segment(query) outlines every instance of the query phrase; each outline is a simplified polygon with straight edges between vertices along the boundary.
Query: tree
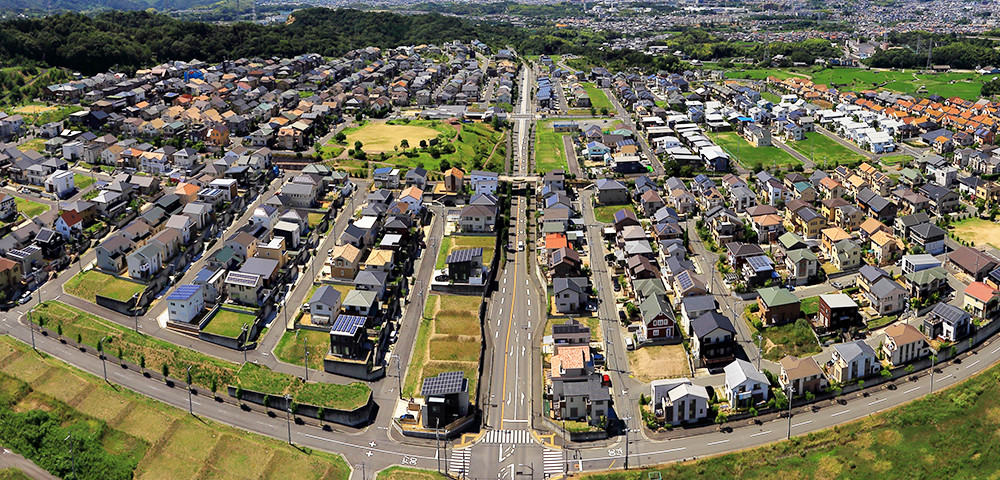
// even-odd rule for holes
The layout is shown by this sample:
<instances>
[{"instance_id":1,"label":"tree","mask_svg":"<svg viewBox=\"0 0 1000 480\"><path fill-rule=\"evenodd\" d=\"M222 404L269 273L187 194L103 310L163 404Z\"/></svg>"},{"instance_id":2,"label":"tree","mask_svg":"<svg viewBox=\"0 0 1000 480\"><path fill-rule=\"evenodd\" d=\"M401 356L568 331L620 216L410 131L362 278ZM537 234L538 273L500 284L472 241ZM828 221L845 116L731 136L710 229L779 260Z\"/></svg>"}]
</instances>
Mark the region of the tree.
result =
<instances>
[{"instance_id":1,"label":"tree","mask_svg":"<svg viewBox=\"0 0 1000 480\"><path fill-rule=\"evenodd\" d=\"M597 110L595 107L591 106L589 109L590 116L596 116Z\"/></svg>"},{"instance_id":2,"label":"tree","mask_svg":"<svg viewBox=\"0 0 1000 480\"><path fill-rule=\"evenodd\" d=\"M124 350L120 345L117 349L117 356L119 360L119 361L124 362L125 358Z\"/></svg>"},{"instance_id":3,"label":"tree","mask_svg":"<svg viewBox=\"0 0 1000 480\"><path fill-rule=\"evenodd\" d=\"M452 168L451 164L450 163L447 159L440 161L440 165L439 167L440 171L445 172L446 172Z\"/></svg>"},{"instance_id":4,"label":"tree","mask_svg":"<svg viewBox=\"0 0 1000 480\"><path fill-rule=\"evenodd\" d=\"M193 381L192 375L190 370L189 368L186 372L186 382L190 388Z\"/></svg>"},{"instance_id":5,"label":"tree","mask_svg":"<svg viewBox=\"0 0 1000 480\"><path fill-rule=\"evenodd\" d=\"M60 338L63 334L63 326L61 322L57 324L57 333Z\"/></svg>"},{"instance_id":6,"label":"tree","mask_svg":"<svg viewBox=\"0 0 1000 480\"><path fill-rule=\"evenodd\" d=\"M404 139L406 138L402 139L400 143L400 147L404 149L409 148L409 144L408 139Z\"/></svg>"},{"instance_id":7,"label":"tree","mask_svg":"<svg viewBox=\"0 0 1000 480\"><path fill-rule=\"evenodd\" d=\"M244 393L242 387L237 386L235 393L235 395L241 407L243 406L243 399Z\"/></svg>"},{"instance_id":8,"label":"tree","mask_svg":"<svg viewBox=\"0 0 1000 480\"><path fill-rule=\"evenodd\" d=\"M915 370L915 366L911 364L905 367L904 370L907 374L912 374Z\"/></svg>"},{"instance_id":9,"label":"tree","mask_svg":"<svg viewBox=\"0 0 1000 480\"><path fill-rule=\"evenodd\" d=\"M140 354L140 367L144 374L145 373L146 363L146 358L144 354Z\"/></svg>"},{"instance_id":10,"label":"tree","mask_svg":"<svg viewBox=\"0 0 1000 480\"><path fill-rule=\"evenodd\" d=\"M214 375L211 379L210 384L210 391L212 392L213 396L214 397L217 391L217 381Z\"/></svg>"},{"instance_id":11,"label":"tree","mask_svg":"<svg viewBox=\"0 0 1000 480\"><path fill-rule=\"evenodd\" d=\"M887 368L883 368L880 372L880 375L885 379L891 379L892 375L891 371Z\"/></svg>"},{"instance_id":12,"label":"tree","mask_svg":"<svg viewBox=\"0 0 1000 480\"><path fill-rule=\"evenodd\" d=\"M342 144L345 143L346 139L346 135L342 132L337 132L334 137L334 139L338 144Z\"/></svg>"},{"instance_id":13,"label":"tree","mask_svg":"<svg viewBox=\"0 0 1000 480\"><path fill-rule=\"evenodd\" d=\"M78 345L82 345L82 336L79 332L76 337L76 342Z\"/></svg>"},{"instance_id":14,"label":"tree","mask_svg":"<svg viewBox=\"0 0 1000 480\"><path fill-rule=\"evenodd\" d=\"M1000 79L996 78L988 82L984 83L981 89L981 95L984 97L989 97L993 96L1000 95Z\"/></svg>"},{"instance_id":15,"label":"tree","mask_svg":"<svg viewBox=\"0 0 1000 480\"><path fill-rule=\"evenodd\" d=\"M609 109L605 106L606 107L601 107L600 111L602 116L608 116L609 114Z\"/></svg>"},{"instance_id":16,"label":"tree","mask_svg":"<svg viewBox=\"0 0 1000 480\"><path fill-rule=\"evenodd\" d=\"M419 142L420 149L421 148L427 148L427 142L425 139L421 139Z\"/></svg>"},{"instance_id":17,"label":"tree","mask_svg":"<svg viewBox=\"0 0 1000 480\"><path fill-rule=\"evenodd\" d=\"M355 151L362 150L363 146L363 143L359 140L354 142L354 149Z\"/></svg>"},{"instance_id":18,"label":"tree","mask_svg":"<svg viewBox=\"0 0 1000 480\"><path fill-rule=\"evenodd\" d=\"M163 363L161 367L161 372L164 378L165 381L169 375L169 367L167 363Z\"/></svg>"},{"instance_id":19,"label":"tree","mask_svg":"<svg viewBox=\"0 0 1000 480\"><path fill-rule=\"evenodd\" d=\"M858 384L859 388L860 389L864 390L865 380L861 379L863 380L858 380Z\"/></svg>"},{"instance_id":20,"label":"tree","mask_svg":"<svg viewBox=\"0 0 1000 480\"><path fill-rule=\"evenodd\" d=\"M806 391L804 395L805 398L807 402L812 402L815 398L815 393L814 395L812 391Z\"/></svg>"},{"instance_id":21,"label":"tree","mask_svg":"<svg viewBox=\"0 0 1000 480\"><path fill-rule=\"evenodd\" d=\"M319 420L321 426L323 426L323 424L325 417L325 409L321 406L317 408L317 416Z\"/></svg>"}]
</instances>

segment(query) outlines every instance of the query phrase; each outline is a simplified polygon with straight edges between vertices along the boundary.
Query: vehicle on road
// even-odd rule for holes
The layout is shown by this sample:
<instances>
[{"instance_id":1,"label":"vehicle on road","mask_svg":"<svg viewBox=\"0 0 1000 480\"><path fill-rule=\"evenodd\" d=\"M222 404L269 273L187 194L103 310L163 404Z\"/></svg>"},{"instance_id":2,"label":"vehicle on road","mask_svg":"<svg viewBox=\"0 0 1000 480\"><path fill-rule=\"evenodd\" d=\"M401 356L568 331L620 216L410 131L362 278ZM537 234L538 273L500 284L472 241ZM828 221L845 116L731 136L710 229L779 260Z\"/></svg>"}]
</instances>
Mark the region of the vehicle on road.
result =
<instances>
[{"instance_id":1,"label":"vehicle on road","mask_svg":"<svg viewBox=\"0 0 1000 480\"><path fill-rule=\"evenodd\" d=\"M32 293L30 292L26 292L19 298L18 303L22 305L28 303L32 298Z\"/></svg>"},{"instance_id":2,"label":"vehicle on road","mask_svg":"<svg viewBox=\"0 0 1000 480\"><path fill-rule=\"evenodd\" d=\"M518 251L524 251L525 247L524 243L523 241L519 241L518 244Z\"/></svg>"}]
</instances>

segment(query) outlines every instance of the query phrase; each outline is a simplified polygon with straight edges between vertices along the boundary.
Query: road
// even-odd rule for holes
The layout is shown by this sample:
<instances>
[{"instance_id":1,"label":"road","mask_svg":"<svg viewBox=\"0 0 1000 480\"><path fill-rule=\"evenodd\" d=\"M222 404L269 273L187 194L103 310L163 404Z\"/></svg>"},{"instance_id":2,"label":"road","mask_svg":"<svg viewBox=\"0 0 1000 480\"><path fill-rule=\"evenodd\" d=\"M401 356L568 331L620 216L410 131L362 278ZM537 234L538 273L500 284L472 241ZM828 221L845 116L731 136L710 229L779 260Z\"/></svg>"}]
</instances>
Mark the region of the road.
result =
<instances>
[{"instance_id":1,"label":"road","mask_svg":"<svg viewBox=\"0 0 1000 480\"><path fill-rule=\"evenodd\" d=\"M615 108L617 118L623 122L625 128L631 130L635 133L637 142L646 156L653 168L653 174L658 177L664 175L665 171L662 163L657 156L649 146L643 133L634 123L630 114L626 108L620 103L617 97L611 89L605 88L603 90Z\"/></svg>"}]
</instances>

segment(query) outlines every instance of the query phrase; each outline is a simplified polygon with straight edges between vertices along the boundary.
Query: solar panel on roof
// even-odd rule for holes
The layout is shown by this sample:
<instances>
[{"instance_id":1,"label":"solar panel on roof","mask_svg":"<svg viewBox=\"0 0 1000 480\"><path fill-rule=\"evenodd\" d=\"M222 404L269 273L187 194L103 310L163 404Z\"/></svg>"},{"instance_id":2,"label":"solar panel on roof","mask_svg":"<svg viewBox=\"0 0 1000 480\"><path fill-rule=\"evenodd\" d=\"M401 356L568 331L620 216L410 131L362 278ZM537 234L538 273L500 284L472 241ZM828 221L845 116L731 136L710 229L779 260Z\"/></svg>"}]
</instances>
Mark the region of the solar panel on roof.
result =
<instances>
[{"instance_id":1,"label":"solar panel on roof","mask_svg":"<svg viewBox=\"0 0 1000 480\"><path fill-rule=\"evenodd\" d=\"M189 285L181 285L173 292L166 298L169 300L186 300L192 297L197 292L200 287L197 285Z\"/></svg>"},{"instance_id":2,"label":"solar panel on roof","mask_svg":"<svg viewBox=\"0 0 1000 480\"><path fill-rule=\"evenodd\" d=\"M459 371L443 372L435 377L431 377L424 379L421 390L421 395L425 397L432 395L443 395L462 391L465 380L463 372Z\"/></svg>"},{"instance_id":3,"label":"solar panel on roof","mask_svg":"<svg viewBox=\"0 0 1000 480\"><path fill-rule=\"evenodd\" d=\"M227 276L227 283L246 286L252 286L256 285L259 279L259 275L240 272L230 272Z\"/></svg>"},{"instance_id":4,"label":"solar panel on roof","mask_svg":"<svg viewBox=\"0 0 1000 480\"><path fill-rule=\"evenodd\" d=\"M351 336L355 335L358 329L363 327L366 321L366 317L349 315L339 315L331 327L331 334L345 334Z\"/></svg>"},{"instance_id":5,"label":"solar panel on roof","mask_svg":"<svg viewBox=\"0 0 1000 480\"><path fill-rule=\"evenodd\" d=\"M687 289L693 287L693 281L691 278L689 273L686 271L682 273L677 277L678 282L682 289Z\"/></svg>"}]
</instances>

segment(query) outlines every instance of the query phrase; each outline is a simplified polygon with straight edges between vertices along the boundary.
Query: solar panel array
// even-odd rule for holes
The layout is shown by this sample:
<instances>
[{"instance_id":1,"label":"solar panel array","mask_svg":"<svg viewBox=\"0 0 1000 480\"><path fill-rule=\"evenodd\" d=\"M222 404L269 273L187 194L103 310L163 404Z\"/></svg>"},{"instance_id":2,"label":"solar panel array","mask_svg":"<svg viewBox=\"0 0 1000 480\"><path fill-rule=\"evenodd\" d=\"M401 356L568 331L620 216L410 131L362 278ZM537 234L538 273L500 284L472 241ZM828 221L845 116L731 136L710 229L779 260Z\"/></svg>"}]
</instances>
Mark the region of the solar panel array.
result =
<instances>
[{"instance_id":1,"label":"solar panel array","mask_svg":"<svg viewBox=\"0 0 1000 480\"><path fill-rule=\"evenodd\" d=\"M251 274L240 272L231 272L227 275L226 282L228 283L245 286L255 286L258 282L260 276L255 274Z\"/></svg>"},{"instance_id":2,"label":"solar panel array","mask_svg":"<svg viewBox=\"0 0 1000 480\"><path fill-rule=\"evenodd\" d=\"M680 273L677 277L678 283L682 289L687 289L693 287L693 281L688 271L685 271Z\"/></svg>"},{"instance_id":3,"label":"solar panel array","mask_svg":"<svg viewBox=\"0 0 1000 480\"><path fill-rule=\"evenodd\" d=\"M350 315L339 315L331 327L331 333L336 334L345 334L350 336L354 336L359 328L362 328L366 322L366 317Z\"/></svg>"},{"instance_id":4,"label":"solar panel array","mask_svg":"<svg viewBox=\"0 0 1000 480\"><path fill-rule=\"evenodd\" d=\"M435 377L429 377L424 379L421 390L421 395L425 397L432 395L443 395L452 393L461 392L465 381L464 374L462 371L453 371L451 372L444 372Z\"/></svg>"},{"instance_id":5,"label":"solar panel array","mask_svg":"<svg viewBox=\"0 0 1000 480\"><path fill-rule=\"evenodd\" d=\"M200 286L187 284L188 285L181 285L173 292L166 298L169 300L186 300L192 297L196 293L197 293Z\"/></svg>"},{"instance_id":6,"label":"solar panel array","mask_svg":"<svg viewBox=\"0 0 1000 480\"><path fill-rule=\"evenodd\" d=\"M480 246L476 248L457 250L449 254L446 260L447 264L466 262L471 261L473 258L482 256L483 250Z\"/></svg>"}]
</instances>

